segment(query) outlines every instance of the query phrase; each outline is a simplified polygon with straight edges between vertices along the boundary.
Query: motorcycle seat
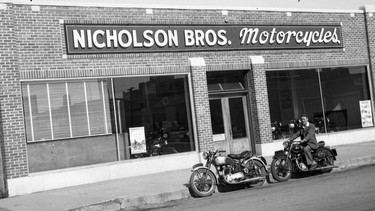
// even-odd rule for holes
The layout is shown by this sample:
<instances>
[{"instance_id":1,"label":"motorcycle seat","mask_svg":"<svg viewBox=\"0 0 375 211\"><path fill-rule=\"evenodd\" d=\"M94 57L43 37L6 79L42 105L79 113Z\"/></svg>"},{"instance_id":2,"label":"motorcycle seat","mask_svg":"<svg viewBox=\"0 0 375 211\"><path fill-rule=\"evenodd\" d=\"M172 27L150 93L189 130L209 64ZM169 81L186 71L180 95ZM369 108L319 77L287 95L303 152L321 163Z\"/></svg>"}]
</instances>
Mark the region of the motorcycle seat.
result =
<instances>
[{"instance_id":1,"label":"motorcycle seat","mask_svg":"<svg viewBox=\"0 0 375 211\"><path fill-rule=\"evenodd\" d=\"M233 159L241 159L247 157L251 157L252 153L251 151L247 150L245 151L244 151L239 154L228 154L227 156Z\"/></svg>"}]
</instances>

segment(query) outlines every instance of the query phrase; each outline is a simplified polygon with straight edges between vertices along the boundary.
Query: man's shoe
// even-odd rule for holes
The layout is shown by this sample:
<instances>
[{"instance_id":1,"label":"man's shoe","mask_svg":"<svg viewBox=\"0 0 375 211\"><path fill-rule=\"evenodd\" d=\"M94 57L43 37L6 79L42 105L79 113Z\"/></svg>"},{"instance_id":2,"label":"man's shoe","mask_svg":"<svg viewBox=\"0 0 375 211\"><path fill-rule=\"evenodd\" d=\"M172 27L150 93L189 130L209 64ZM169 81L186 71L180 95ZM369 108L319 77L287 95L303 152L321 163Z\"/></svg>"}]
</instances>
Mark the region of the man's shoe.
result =
<instances>
[{"instance_id":1,"label":"man's shoe","mask_svg":"<svg viewBox=\"0 0 375 211\"><path fill-rule=\"evenodd\" d=\"M313 170L317 168L317 163L315 162L313 162L310 167L310 168L308 169Z\"/></svg>"}]
</instances>

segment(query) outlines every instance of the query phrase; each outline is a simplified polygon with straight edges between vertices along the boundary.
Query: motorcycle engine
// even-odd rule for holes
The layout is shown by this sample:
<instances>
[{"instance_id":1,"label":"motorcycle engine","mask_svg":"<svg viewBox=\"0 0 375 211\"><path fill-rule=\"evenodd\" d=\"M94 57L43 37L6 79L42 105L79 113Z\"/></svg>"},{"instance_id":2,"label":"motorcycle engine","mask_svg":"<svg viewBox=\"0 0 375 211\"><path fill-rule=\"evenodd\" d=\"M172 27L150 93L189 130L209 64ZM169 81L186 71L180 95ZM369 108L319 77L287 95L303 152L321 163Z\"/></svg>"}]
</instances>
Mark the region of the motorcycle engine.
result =
<instances>
[{"instance_id":1,"label":"motorcycle engine","mask_svg":"<svg viewBox=\"0 0 375 211\"><path fill-rule=\"evenodd\" d=\"M226 179L228 182L239 181L237 180L242 180L246 177L245 176L243 172L236 172L238 173L228 175L227 174Z\"/></svg>"},{"instance_id":2,"label":"motorcycle engine","mask_svg":"<svg viewBox=\"0 0 375 211\"><path fill-rule=\"evenodd\" d=\"M294 145L292 146L292 150L294 153L298 153L302 151L303 150L302 146L298 144L299 145Z\"/></svg>"}]
</instances>

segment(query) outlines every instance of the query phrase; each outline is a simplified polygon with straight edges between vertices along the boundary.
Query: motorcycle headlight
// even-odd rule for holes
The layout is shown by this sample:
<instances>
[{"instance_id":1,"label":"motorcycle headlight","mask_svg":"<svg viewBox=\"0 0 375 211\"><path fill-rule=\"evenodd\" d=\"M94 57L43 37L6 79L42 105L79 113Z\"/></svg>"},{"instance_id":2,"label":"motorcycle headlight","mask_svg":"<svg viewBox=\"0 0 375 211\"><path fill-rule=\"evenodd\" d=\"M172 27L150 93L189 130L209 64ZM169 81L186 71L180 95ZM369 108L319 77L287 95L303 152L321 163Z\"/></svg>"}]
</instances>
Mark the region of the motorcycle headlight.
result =
<instances>
[{"instance_id":1,"label":"motorcycle headlight","mask_svg":"<svg viewBox=\"0 0 375 211\"><path fill-rule=\"evenodd\" d=\"M276 131L276 128L274 127L272 127L272 132Z\"/></svg>"},{"instance_id":2,"label":"motorcycle headlight","mask_svg":"<svg viewBox=\"0 0 375 211\"><path fill-rule=\"evenodd\" d=\"M284 149L288 147L289 146L289 142L288 141L284 141L283 143L283 147Z\"/></svg>"},{"instance_id":3,"label":"motorcycle headlight","mask_svg":"<svg viewBox=\"0 0 375 211\"><path fill-rule=\"evenodd\" d=\"M204 160L207 160L208 158L208 153L206 152L205 151L202 155Z\"/></svg>"}]
</instances>

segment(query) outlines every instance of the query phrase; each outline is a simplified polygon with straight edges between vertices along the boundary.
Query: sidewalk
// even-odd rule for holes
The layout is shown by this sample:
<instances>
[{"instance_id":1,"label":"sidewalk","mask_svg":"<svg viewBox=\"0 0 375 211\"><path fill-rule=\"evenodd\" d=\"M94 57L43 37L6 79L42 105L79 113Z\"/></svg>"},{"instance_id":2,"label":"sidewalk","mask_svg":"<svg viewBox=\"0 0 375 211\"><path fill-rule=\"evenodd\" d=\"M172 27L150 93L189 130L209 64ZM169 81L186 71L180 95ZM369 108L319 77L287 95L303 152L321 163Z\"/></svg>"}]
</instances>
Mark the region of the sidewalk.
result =
<instances>
[{"instance_id":1,"label":"sidewalk","mask_svg":"<svg viewBox=\"0 0 375 211\"><path fill-rule=\"evenodd\" d=\"M148 204L161 203L190 197L187 187L188 181L191 173L190 169L181 170L142 176L109 181L54 190L2 199L0 199L0 211L56 211L63 210L76 211L103 210L108 211L124 209L130 209ZM338 155L335 164L340 166L333 171L339 171L363 165L375 164L375 141L369 142L331 147L337 149ZM265 159L270 163L272 156Z\"/></svg>"}]
</instances>

